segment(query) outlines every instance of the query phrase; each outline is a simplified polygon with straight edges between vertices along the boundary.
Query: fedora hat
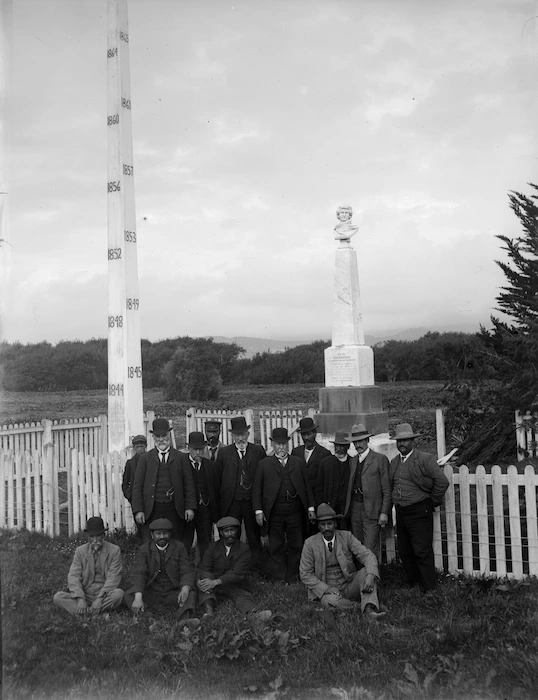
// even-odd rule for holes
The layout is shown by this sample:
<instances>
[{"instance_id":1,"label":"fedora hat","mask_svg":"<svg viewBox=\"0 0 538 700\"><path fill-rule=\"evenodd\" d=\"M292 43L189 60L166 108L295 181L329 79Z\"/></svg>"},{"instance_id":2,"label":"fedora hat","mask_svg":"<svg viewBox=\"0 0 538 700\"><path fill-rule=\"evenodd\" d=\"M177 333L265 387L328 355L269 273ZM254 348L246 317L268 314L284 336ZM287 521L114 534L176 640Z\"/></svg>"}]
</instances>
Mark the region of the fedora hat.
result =
<instances>
[{"instance_id":1,"label":"fedora hat","mask_svg":"<svg viewBox=\"0 0 538 700\"><path fill-rule=\"evenodd\" d=\"M156 418L152 424L152 429L150 432L157 435L162 435L170 432L171 430L170 424L168 418Z\"/></svg>"},{"instance_id":2,"label":"fedora hat","mask_svg":"<svg viewBox=\"0 0 538 700\"><path fill-rule=\"evenodd\" d=\"M363 424L354 424L351 429L350 433L347 436L350 441L354 441L363 440L368 438L372 436L366 429Z\"/></svg>"},{"instance_id":3,"label":"fedora hat","mask_svg":"<svg viewBox=\"0 0 538 700\"><path fill-rule=\"evenodd\" d=\"M329 505L325 503L321 503L317 509L316 516L315 520L319 521L335 519L339 519L345 517L341 514L337 514Z\"/></svg>"},{"instance_id":4,"label":"fedora hat","mask_svg":"<svg viewBox=\"0 0 538 700\"><path fill-rule=\"evenodd\" d=\"M282 427L277 427L273 429L271 436L271 441L282 442L287 442L292 438L288 434L287 429Z\"/></svg>"},{"instance_id":5,"label":"fedora hat","mask_svg":"<svg viewBox=\"0 0 538 700\"><path fill-rule=\"evenodd\" d=\"M337 430L335 434L335 437L333 441L329 441L333 444L345 445L349 445L350 441L345 430Z\"/></svg>"},{"instance_id":6,"label":"fedora hat","mask_svg":"<svg viewBox=\"0 0 538 700\"><path fill-rule=\"evenodd\" d=\"M84 532L90 535L99 535L105 533L105 528L104 523L101 517L96 516L88 519Z\"/></svg>"},{"instance_id":7,"label":"fedora hat","mask_svg":"<svg viewBox=\"0 0 538 700\"><path fill-rule=\"evenodd\" d=\"M392 439L397 440L411 439L417 437L421 435L420 433L414 433L412 427L409 423L404 423L396 425L396 426L394 435Z\"/></svg>"},{"instance_id":8,"label":"fedora hat","mask_svg":"<svg viewBox=\"0 0 538 700\"><path fill-rule=\"evenodd\" d=\"M250 425L247 425L246 420L244 416L239 416L231 418L230 423L231 425L230 430L233 434L233 432L243 432L250 429Z\"/></svg>"},{"instance_id":9,"label":"fedora hat","mask_svg":"<svg viewBox=\"0 0 538 700\"><path fill-rule=\"evenodd\" d=\"M204 448L207 443L203 433L198 431L194 431L189 433L188 440L188 446L193 448L198 449Z\"/></svg>"},{"instance_id":10,"label":"fedora hat","mask_svg":"<svg viewBox=\"0 0 538 700\"><path fill-rule=\"evenodd\" d=\"M298 432L303 433L310 432L317 429L319 425L316 425L311 417L304 417L299 422Z\"/></svg>"}]
</instances>

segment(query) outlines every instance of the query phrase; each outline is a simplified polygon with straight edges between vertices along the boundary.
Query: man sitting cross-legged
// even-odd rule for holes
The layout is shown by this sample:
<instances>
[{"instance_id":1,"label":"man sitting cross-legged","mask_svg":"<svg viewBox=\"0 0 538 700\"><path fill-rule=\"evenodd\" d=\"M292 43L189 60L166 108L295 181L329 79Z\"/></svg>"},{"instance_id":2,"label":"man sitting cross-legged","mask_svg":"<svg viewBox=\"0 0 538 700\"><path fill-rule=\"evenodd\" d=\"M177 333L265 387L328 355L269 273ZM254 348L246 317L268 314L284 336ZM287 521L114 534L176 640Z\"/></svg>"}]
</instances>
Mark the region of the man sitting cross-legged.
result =
<instances>
[{"instance_id":1,"label":"man sitting cross-legged","mask_svg":"<svg viewBox=\"0 0 538 700\"><path fill-rule=\"evenodd\" d=\"M346 611L357 609L359 600L362 612L372 621L386 614L379 611L376 581L379 577L377 558L371 551L367 549L349 531L336 529L336 519L343 517L326 504L322 503L318 508L316 518L320 532L306 540L302 551L300 563L300 580L308 587L308 596L310 600L318 600L323 607ZM353 556L364 566L357 571L353 561Z\"/></svg>"},{"instance_id":2,"label":"man sitting cross-legged","mask_svg":"<svg viewBox=\"0 0 538 700\"><path fill-rule=\"evenodd\" d=\"M197 584L198 590L198 601L204 611L203 618L213 616L216 602L220 599L228 599L232 601L237 609L246 614L254 612L258 607L251 593L242 587L251 569L251 554L247 545L239 540L240 523L238 519L230 516L226 516L217 522L220 539L211 543L204 553L201 561ZM273 614L268 610L262 610L254 613L257 618L263 621L269 620Z\"/></svg>"},{"instance_id":3,"label":"man sitting cross-legged","mask_svg":"<svg viewBox=\"0 0 538 700\"><path fill-rule=\"evenodd\" d=\"M146 608L152 612L177 611L177 619L191 618L195 603L194 582L194 567L183 544L177 540L171 538L172 523L163 517L150 522L151 541L143 544L136 553L133 572L133 586L125 593L124 602L133 613L143 612ZM198 620L192 619L193 624L199 624Z\"/></svg>"},{"instance_id":4,"label":"man sitting cross-legged","mask_svg":"<svg viewBox=\"0 0 538 700\"><path fill-rule=\"evenodd\" d=\"M55 594L53 600L54 604L72 614L83 614L88 613L95 614L116 608L121 604L123 596L123 590L119 588L122 572L122 563L120 547L104 540L105 528L103 521L100 517L93 517L88 520L84 531L88 538L88 543L80 546L76 549L73 560L68 573L68 584L69 592L60 591Z\"/></svg>"}]
</instances>

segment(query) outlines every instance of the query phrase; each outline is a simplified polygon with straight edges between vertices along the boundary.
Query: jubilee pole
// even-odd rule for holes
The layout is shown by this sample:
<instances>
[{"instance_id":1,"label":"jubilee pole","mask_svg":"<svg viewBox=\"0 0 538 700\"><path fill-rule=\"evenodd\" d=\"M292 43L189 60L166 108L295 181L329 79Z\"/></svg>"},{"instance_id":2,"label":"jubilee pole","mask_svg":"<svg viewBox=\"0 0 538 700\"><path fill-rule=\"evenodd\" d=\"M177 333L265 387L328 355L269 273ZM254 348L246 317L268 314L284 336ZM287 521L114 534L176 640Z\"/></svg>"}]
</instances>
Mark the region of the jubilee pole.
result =
<instances>
[{"instance_id":1,"label":"jubilee pole","mask_svg":"<svg viewBox=\"0 0 538 700\"><path fill-rule=\"evenodd\" d=\"M108 451L125 449L134 434L144 433L140 321L140 307L138 283L137 241L135 207L131 107L127 0L108 0L108 35L107 58L108 90L107 108L108 160L107 193L108 207Z\"/></svg>"}]
</instances>

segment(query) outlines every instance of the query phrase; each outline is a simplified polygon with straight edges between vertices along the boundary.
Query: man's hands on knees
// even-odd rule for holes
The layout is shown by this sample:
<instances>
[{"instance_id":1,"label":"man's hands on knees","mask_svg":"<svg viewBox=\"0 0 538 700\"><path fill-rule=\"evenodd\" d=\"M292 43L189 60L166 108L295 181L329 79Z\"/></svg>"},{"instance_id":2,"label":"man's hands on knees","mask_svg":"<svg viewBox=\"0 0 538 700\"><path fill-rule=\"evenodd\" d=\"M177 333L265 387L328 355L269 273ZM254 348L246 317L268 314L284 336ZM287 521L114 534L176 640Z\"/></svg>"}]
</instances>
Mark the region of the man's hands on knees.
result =
<instances>
[{"instance_id":1,"label":"man's hands on knees","mask_svg":"<svg viewBox=\"0 0 538 700\"><path fill-rule=\"evenodd\" d=\"M190 591L190 587L185 585L180 590L177 601L179 606L182 607L187 601Z\"/></svg>"},{"instance_id":2,"label":"man's hands on knees","mask_svg":"<svg viewBox=\"0 0 538 700\"><path fill-rule=\"evenodd\" d=\"M216 587L221 584L221 579L210 579L206 578L199 580L197 585L199 590L205 593L208 593Z\"/></svg>"},{"instance_id":3,"label":"man's hands on knees","mask_svg":"<svg viewBox=\"0 0 538 700\"><path fill-rule=\"evenodd\" d=\"M136 614L139 612L143 612L144 610L144 605L142 595L142 593L138 592L135 595L133 603L131 608L133 613Z\"/></svg>"},{"instance_id":4,"label":"man's hands on knees","mask_svg":"<svg viewBox=\"0 0 538 700\"><path fill-rule=\"evenodd\" d=\"M85 599L83 598L78 598L77 601L77 605L76 612L81 615L87 613L88 611L88 605Z\"/></svg>"},{"instance_id":5,"label":"man's hands on knees","mask_svg":"<svg viewBox=\"0 0 538 700\"><path fill-rule=\"evenodd\" d=\"M362 590L363 593L369 593L373 592L375 583L375 576L370 573L366 575L364 584Z\"/></svg>"},{"instance_id":6,"label":"man's hands on knees","mask_svg":"<svg viewBox=\"0 0 538 700\"><path fill-rule=\"evenodd\" d=\"M103 602L103 598L96 598L93 602L89 611L93 614L98 614L101 610Z\"/></svg>"},{"instance_id":7,"label":"man's hands on knees","mask_svg":"<svg viewBox=\"0 0 538 700\"><path fill-rule=\"evenodd\" d=\"M340 591L337 588L333 587L328 587L324 593L324 595L330 594L331 595L335 595L340 597L341 595Z\"/></svg>"}]
</instances>

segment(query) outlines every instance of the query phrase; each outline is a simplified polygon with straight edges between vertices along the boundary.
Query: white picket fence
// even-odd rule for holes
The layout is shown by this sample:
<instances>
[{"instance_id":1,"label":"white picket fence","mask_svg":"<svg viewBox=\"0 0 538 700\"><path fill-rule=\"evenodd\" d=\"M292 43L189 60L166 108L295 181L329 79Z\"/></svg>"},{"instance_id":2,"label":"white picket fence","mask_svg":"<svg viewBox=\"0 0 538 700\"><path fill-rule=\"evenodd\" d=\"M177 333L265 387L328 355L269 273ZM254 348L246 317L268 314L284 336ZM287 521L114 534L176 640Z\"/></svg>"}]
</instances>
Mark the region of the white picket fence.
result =
<instances>
[{"instance_id":1,"label":"white picket fence","mask_svg":"<svg viewBox=\"0 0 538 700\"><path fill-rule=\"evenodd\" d=\"M270 438L272 431L275 427L285 427L291 435L291 448L295 447L301 444L300 434L297 430L301 418L308 416L314 418L317 411L313 408L304 411L293 409L273 409L269 411L261 411L249 409L242 411L209 410L197 409L193 407L186 411L186 441L190 432L195 431L203 431L206 420L217 420L222 423L221 440L224 444L231 444L230 422L232 417L242 415L246 418L247 425L251 425L251 438L263 445L267 452L272 448Z\"/></svg>"},{"instance_id":2,"label":"white picket fence","mask_svg":"<svg viewBox=\"0 0 538 700\"><path fill-rule=\"evenodd\" d=\"M521 578L526 575L538 575L537 485L538 476L529 464L521 474L514 465L503 472L499 466L494 466L489 473L480 465L472 475L464 465L455 474L451 465L444 468L450 483L442 510L435 512L434 533L435 566L453 573ZM4 491L0 504L0 527L42 531L52 536L60 534L59 476L67 482L62 486L67 497L62 510L68 509L68 534L82 531L89 516L101 515L111 530L122 528L132 529L134 525L131 509L121 490L123 468L130 454L129 450L98 457L71 450L67 472L60 472L57 448L49 444L40 451L27 452L0 450L0 483ZM397 551L391 527L385 534L383 561L392 561Z\"/></svg>"},{"instance_id":3,"label":"white picket fence","mask_svg":"<svg viewBox=\"0 0 538 700\"><path fill-rule=\"evenodd\" d=\"M515 413L516 440L517 446L517 457L518 461L523 461L529 458L533 458L538 457L538 412L533 412L527 411L524 413L518 410Z\"/></svg>"}]
</instances>

